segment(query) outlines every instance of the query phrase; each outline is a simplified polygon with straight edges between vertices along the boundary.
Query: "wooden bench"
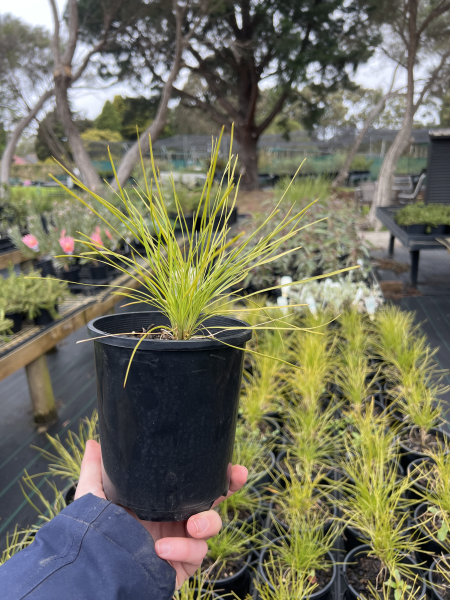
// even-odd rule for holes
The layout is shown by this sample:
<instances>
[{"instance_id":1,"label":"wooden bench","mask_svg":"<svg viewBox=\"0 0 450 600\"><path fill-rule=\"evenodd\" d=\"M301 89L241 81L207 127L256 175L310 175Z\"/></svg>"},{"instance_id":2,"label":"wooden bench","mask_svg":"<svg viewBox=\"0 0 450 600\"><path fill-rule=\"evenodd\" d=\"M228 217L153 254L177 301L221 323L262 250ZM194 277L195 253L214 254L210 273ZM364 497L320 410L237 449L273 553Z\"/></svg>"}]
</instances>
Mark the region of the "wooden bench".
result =
<instances>
[{"instance_id":1,"label":"wooden bench","mask_svg":"<svg viewBox=\"0 0 450 600\"><path fill-rule=\"evenodd\" d=\"M30 326L11 337L8 342L0 342L0 382L19 369L25 367L34 416L35 423L45 423L54 420L57 415L55 402L45 353L52 349L61 341L96 317L112 312L117 301L117 296L111 293L118 288L106 288L96 296L84 297L76 296L61 305L60 310L61 318L44 329L34 326ZM122 274L111 282L115 286L120 286L137 289L141 283L126 274Z\"/></svg>"}]
</instances>

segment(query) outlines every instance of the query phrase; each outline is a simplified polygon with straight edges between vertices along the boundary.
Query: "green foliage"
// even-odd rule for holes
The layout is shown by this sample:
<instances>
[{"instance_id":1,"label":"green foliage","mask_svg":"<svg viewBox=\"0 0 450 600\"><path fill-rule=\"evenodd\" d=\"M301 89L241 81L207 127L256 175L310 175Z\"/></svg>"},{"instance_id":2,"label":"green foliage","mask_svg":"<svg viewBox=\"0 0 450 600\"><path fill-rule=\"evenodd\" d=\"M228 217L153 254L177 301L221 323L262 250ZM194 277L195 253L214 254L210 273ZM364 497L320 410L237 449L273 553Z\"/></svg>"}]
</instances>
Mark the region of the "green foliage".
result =
<instances>
[{"instance_id":1,"label":"green foliage","mask_svg":"<svg viewBox=\"0 0 450 600\"><path fill-rule=\"evenodd\" d=\"M111 101L107 100L105 103L99 116L95 119L94 124L97 130L107 130L111 132L120 132L121 122L120 115L115 105Z\"/></svg>"},{"instance_id":2,"label":"green foliage","mask_svg":"<svg viewBox=\"0 0 450 600\"><path fill-rule=\"evenodd\" d=\"M218 561L219 564L223 564L229 559L237 556L245 559L251 550L250 545L254 548L258 543L259 533L255 531L253 527L244 523L239 524L235 521L222 528L220 532L214 537L207 540L208 548L207 557L214 562Z\"/></svg>"},{"instance_id":3,"label":"green foliage","mask_svg":"<svg viewBox=\"0 0 450 600\"><path fill-rule=\"evenodd\" d=\"M30 529L19 531L17 526L16 526L12 535L6 534L6 547L3 551L0 557L0 566L2 565L13 556L31 544L34 538L29 534L35 530Z\"/></svg>"},{"instance_id":4,"label":"green foliage","mask_svg":"<svg viewBox=\"0 0 450 600\"><path fill-rule=\"evenodd\" d=\"M90 128L81 134L81 138L85 141L90 142L95 141L118 142L122 141L122 137L120 133L111 129L103 128L102 129Z\"/></svg>"},{"instance_id":5,"label":"green foliage","mask_svg":"<svg viewBox=\"0 0 450 600\"><path fill-rule=\"evenodd\" d=\"M395 218L398 225L406 226L416 224L420 224L428 226L429 228L438 226L439 225L450 225L450 206L443 204L430 204L426 205L421 203L406 205L396 213Z\"/></svg>"}]
</instances>

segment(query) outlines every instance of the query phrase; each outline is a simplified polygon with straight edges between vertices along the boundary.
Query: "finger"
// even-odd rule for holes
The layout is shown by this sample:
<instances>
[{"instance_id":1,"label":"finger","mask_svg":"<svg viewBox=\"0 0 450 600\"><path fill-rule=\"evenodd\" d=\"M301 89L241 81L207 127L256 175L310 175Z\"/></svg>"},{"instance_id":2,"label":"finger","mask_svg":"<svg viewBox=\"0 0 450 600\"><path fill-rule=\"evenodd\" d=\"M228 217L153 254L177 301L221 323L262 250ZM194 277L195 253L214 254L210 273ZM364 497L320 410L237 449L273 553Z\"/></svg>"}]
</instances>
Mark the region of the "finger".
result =
<instances>
[{"instance_id":1,"label":"finger","mask_svg":"<svg viewBox=\"0 0 450 600\"><path fill-rule=\"evenodd\" d=\"M79 481L76 489L75 499L77 499L88 493L91 493L101 498L106 498L103 490L102 481L101 456L101 451L100 444L93 440L87 440L85 452L82 462Z\"/></svg>"},{"instance_id":2,"label":"finger","mask_svg":"<svg viewBox=\"0 0 450 600\"><path fill-rule=\"evenodd\" d=\"M196 539L208 539L218 534L222 526L222 522L220 516L214 511L210 510L196 514L187 521L186 530L189 536Z\"/></svg>"},{"instance_id":3,"label":"finger","mask_svg":"<svg viewBox=\"0 0 450 600\"><path fill-rule=\"evenodd\" d=\"M198 540L183 538L163 538L155 543L155 550L159 557L165 560L173 562L180 562L188 564L198 568L201 564L207 552L208 548L207 543L203 540Z\"/></svg>"},{"instance_id":4,"label":"finger","mask_svg":"<svg viewBox=\"0 0 450 600\"><path fill-rule=\"evenodd\" d=\"M228 494L217 499L213 504L213 508L219 504L224 500L229 497L235 492L242 488L245 484L247 480L248 474L248 470L246 467L239 465L235 465L232 467L231 476L229 490Z\"/></svg>"}]
</instances>

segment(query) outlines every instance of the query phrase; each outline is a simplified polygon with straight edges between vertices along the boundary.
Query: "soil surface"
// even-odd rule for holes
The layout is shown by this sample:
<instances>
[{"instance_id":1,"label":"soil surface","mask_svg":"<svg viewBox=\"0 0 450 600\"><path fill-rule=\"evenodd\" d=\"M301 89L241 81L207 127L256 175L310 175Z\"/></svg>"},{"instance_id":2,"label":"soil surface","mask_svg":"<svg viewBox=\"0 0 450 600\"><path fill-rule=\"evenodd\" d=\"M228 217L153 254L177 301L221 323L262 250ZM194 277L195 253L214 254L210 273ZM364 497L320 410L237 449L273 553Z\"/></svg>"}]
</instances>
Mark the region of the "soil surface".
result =
<instances>
[{"instance_id":1,"label":"soil surface","mask_svg":"<svg viewBox=\"0 0 450 600\"><path fill-rule=\"evenodd\" d=\"M432 450L438 449L439 445L439 439L433 431L422 436L418 428L414 427L414 428L403 434L400 439L411 451L418 453L423 453Z\"/></svg>"},{"instance_id":2,"label":"soil surface","mask_svg":"<svg viewBox=\"0 0 450 600\"><path fill-rule=\"evenodd\" d=\"M313 593L316 593L324 589L331 579L333 574L333 570L330 566L330 568L323 569L315 571L314 577L311 578L311 582L316 584ZM267 564L264 565L264 569L269 576L268 580L272 579L273 581L277 581L279 577L279 573L275 573L271 565ZM274 552L274 559L276 555ZM286 571L288 570L286 567Z\"/></svg>"},{"instance_id":3,"label":"soil surface","mask_svg":"<svg viewBox=\"0 0 450 600\"><path fill-rule=\"evenodd\" d=\"M202 565L202 570L207 570L211 567L211 571L208 572L208 580L227 579L237 574L245 564L245 559L241 557L237 552L228 558L225 562L219 561L212 568L212 565L216 562L206 555Z\"/></svg>"},{"instance_id":4,"label":"soil surface","mask_svg":"<svg viewBox=\"0 0 450 600\"><path fill-rule=\"evenodd\" d=\"M325 501L319 498L317 498L315 502L308 510L313 513L318 515L322 519L324 524L332 518L333 518L333 508ZM274 503L273 507L273 511L274 515L283 526L284 528L288 528L289 526L285 520L284 516L284 512L281 507L279 503Z\"/></svg>"},{"instance_id":5,"label":"soil surface","mask_svg":"<svg viewBox=\"0 0 450 600\"><path fill-rule=\"evenodd\" d=\"M356 557L355 564L347 566L346 574L348 582L359 594L363 594L367 597L371 597L368 585L370 581L373 588L382 593L386 588L382 576L378 577L381 570L381 561L374 557ZM390 592L388 596L389 599L394 599L394 590L390 588ZM418 598L420 595L421 587L416 585L419 588L414 596Z\"/></svg>"},{"instance_id":6,"label":"soil surface","mask_svg":"<svg viewBox=\"0 0 450 600\"><path fill-rule=\"evenodd\" d=\"M430 532L434 533L438 532L442 526L443 520L440 514L434 514L427 511L418 517L419 522L421 523L423 528L425 532L432 531Z\"/></svg>"},{"instance_id":7,"label":"soil surface","mask_svg":"<svg viewBox=\"0 0 450 600\"><path fill-rule=\"evenodd\" d=\"M450 600L450 585L443 575L436 571L433 571L432 579L433 583L438 587L437 591L440 596L446 600ZM450 574L446 576L450 579Z\"/></svg>"},{"instance_id":8,"label":"soil surface","mask_svg":"<svg viewBox=\"0 0 450 600\"><path fill-rule=\"evenodd\" d=\"M154 327L154 323L145 328L143 327L141 332L137 332L133 331L125 337L140 338L145 337L145 339L168 340L173 340L175 339L170 331L165 330L159 331L155 331L151 333L146 333Z\"/></svg>"}]
</instances>

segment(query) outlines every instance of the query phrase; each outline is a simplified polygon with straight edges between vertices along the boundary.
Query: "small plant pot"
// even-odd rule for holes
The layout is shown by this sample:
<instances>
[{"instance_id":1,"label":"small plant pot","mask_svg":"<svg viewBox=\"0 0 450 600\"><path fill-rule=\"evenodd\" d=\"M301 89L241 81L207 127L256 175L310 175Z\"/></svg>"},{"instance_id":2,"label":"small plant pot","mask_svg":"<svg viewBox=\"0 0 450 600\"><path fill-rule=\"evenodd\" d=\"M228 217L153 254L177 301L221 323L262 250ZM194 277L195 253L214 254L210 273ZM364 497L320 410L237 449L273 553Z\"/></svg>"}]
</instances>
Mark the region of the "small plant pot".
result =
<instances>
[{"instance_id":1,"label":"small plant pot","mask_svg":"<svg viewBox=\"0 0 450 600\"><path fill-rule=\"evenodd\" d=\"M433 562L428 572L427 578L429 587L431 590L431 600L448 600L450 595L449 593L444 594L444 590L438 586L439 584L449 586L448 581L441 576L437 570L437 566L442 557L440 557ZM442 558L446 559L446 562L450 564L450 555L447 555Z\"/></svg>"},{"instance_id":2,"label":"small plant pot","mask_svg":"<svg viewBox=\"0 0 450 600\"><path fill-rule=\"evenodd\" d=\"M22 313L5 313L5 318L13 321L13 325L11 329L14 334L18 333L22 328L23 320L24 317Z\"/></svg>"},{"instance_id":3,"label":"small plant pot","mask_svg":"<svg viewBox=\"0 0 450 600\"><path fill-rule=\"evenodd\" d=\"M436 558L445 552L445 545L442 545L429 534L422 523L421 518L427 511L430 505L429 503L424 502L419 504L414 512L414 523L417 529L420 533L419 537L425 542L420 545L420 550L416 551L419 563L425 563L429 568Z\"/></svg>"},{"instance_id":4,"label":"small plant pot","mask_svg":"<svg viewBox=\"0 0 450 600\"><path fill-rule=\"evenodd\" d=\"M78 482L73 482L67 490L64 497L65 498L66 506L67 506L73 502L74 502Z\"/></svg>"},{"instance_id":5,"label":"small plant pot","mask_svg":"<svg viewBox=\"0 0 450 600\"><path fill-rule=\"evenodd\" d=\"M206 579L204 589L211 589L216 592L222 597L227 594L232 595L232 594L243 600L247 597L250 591L251 582L250 565L252 554L251 549L245 563L236 573L226 578L221 578L220 573L218 579Z\"/></svg>"},{"instance_id":6,"label":"small plant pot","mask_svg":"<svg viewBox=\"0 0 450 600\"><path fill-rule=\"evenodd\" d=\"M37 261L36 260L35 266L36 270L40 271L43 278L44 277L56 277L56 273L53 264L52 259L42 259Z\"/></svg>"},{"instance_id":7,"label":"small plant pot","mask_svg":"<svg viewBox=\"0 0 450 600\"><path fill-rule=\"evenodd\" d=\"M155 521L182 521L199 512L209 509L217 498L226 494L228 490L242 376L245 344L252 337L249 329L227 331L226 327L248 327L241 321L227 317L212 317L205 322L205 328L221 328L216 339L195 339L183 341L148 339L141 342L131 363L127 383L124 388L125 375L138 338L115 335L140 330L144 327L169 325L168 319L157 310L139 313L125 313L98 318L88 324L89 335L94 339L100 436L102 447L104 491L109 500L133 509L140 519Z\"/></svg>"},{"instance_id":8,"label":"small plant pot","mask_svg":"<svg viewBox=\"0 0 450 600\"><path fill-rule=\"evenodd\" d=\"M331 552L326 552L327 560L331 565L331 570L332 572L331 577L327 584L321 589L306 597L312 600L327 600L332 597L335 582L337 575L336 563ZM273 592L277 592L270 582L267 576L264 565L269 548L265 547L261 553L258 563L258 571L263 580ZM289 536L283 536L272 541L270 545L270 549L273 550L273 546L275 546L282 540L287 538Z\"/></svg>"},{"instance_id":9,"label":"small plant pot","mask_svg":"<svg viewBox=\"0 0 450 600\"><path fill-rule=\"evenodd\" d=\"M47 309L41 307L40 311L40 315L37 315L34 319L34 323L36 326L43 327L47 326L53 323L55 320ZM56 305L55 308L56 312L58 312L58 305Z\"/></svg>"},{"instance_id":10,"label":"small plant pot","mask_svg":"<svg viewBox=\"0 0 450 600\"><path fill-rule=\"evenodd\" d=\"M358 600L363 596L366 598L370 597L370 590L366 588L363 590L357 590L352 583L352 578L350 572L350 567L362 558L366 558L371 549L371 547L367 545L359 545L346 555L343 566L343 573L347 588L347 598L350 600ZM414 598L418 600L425 597L426 591L426 584L419 581L417 585L419 589ZM404 555L404 563L412 566L417 564L415 560L412 557ZM394 598L394 594L392 594L392 599Z\"/></svg>"},{"instance_id":11,"label":"small plant pot","mask_svg":"<svg viewBox=\"0 0 450 600\"><path fill-rule=\"evenodd\" d=\"M426 227L425 225L413 224L415 225L410 225L406 226L406 232L410 235L424 235L425 233Z\"/></svg>"},{"instance_id":12,"label":"small plant pot","mask_svg":"<svg viewBox=\"0 0 450 600\"><path fill-rule=\"evenodd\" d=\"M90 270L90 278L96 281L102 280L106 280L108 276L107 272L107 268L105 264L92 265L92 264L89 266Z\"/></svg>"},{"instance_id":13,"label":"small plant pot","mask_svg":"<svg viewBox=\"0 0 450 600\"><path fill-rule=\"evenodd\" d=\"M408 494L409 499L414 500L418 502L422 502L424 498L424 495L428 492L427 488L420 483L414 476L414 471L417 467L426 463L434 464L434 461L428 457L422 458L417 459L409 464L407 470L407 474L408 478L412 484Z\"/></svg>"},{"instance_id":14,"label":"small plant pot","mask_svg":"<svg viewBox=\"0 0 450 600\"><path fill-rule=\"evenodd\" d=\"M402 454L400 460L402 466L406 471L410 463L418 459L427 457L426 452L421 452L410 447L408 440L402 440L400 436L399 443ZM435 438L443 443L450 443L450 436L447 432L435 427L430 429L428 433L434 436ZM411 431L414 427L408 427L403 430L401 436ZM446 454L448 454L447 450Z\"/></svg>"},{"instance_id":15,"label":"small plant pot","mask_svg":"<svg viewBox=\"0 0 450 600\"><path fill-rule=\"evenodd\" d=\"M436 227L431 227L430 230L429 234L433 236L444 235L446 232L447 226L445 225L439 225Z\"/></svg>"},{"instance_id":16,"label":"small plant pot","mask_svg":"<svg viewBox=\"0 0 450 600\"><path fill-rule=\"evenodd\" d=\"M70 266L66 271L66 269L62 269L60 275L61 279L62 279L69 282L75 283L79 283L80 277L80 269L81 269L80 265L76 264Z\"/></svg>"}]
</instances>

